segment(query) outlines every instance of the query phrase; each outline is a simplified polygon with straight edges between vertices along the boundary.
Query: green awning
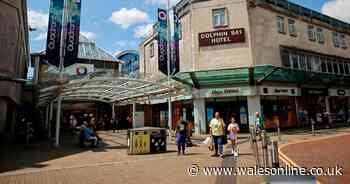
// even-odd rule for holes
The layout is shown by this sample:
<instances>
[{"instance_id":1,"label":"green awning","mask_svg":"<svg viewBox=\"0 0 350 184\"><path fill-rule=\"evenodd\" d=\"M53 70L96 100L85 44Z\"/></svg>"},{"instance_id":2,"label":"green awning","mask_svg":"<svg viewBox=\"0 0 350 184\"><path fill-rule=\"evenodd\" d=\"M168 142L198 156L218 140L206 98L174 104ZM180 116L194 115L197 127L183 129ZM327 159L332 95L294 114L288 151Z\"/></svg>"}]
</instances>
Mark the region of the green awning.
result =
<instances>
[{"instance_id":1,"label":"green awning","mask_svg":"<svg viewBox=\"0 0 350 184\"><path fill-rule=\"evenodd\" d=\"M271 65L263 65L254 67L254 79L257 83L270 82L288 83L297 84L314 84L333 85L350 86L350 76L339 75L329 74L307 71L295 70L287 68L280 67L276 67ZM173 79L195 88L211 87L221 85L219 86L238 85L249 85L249 67L244 67L242 68L219 69L217 70L195 71L191 72L181 72L173 76Z\"/></svg>"}]
</instances>

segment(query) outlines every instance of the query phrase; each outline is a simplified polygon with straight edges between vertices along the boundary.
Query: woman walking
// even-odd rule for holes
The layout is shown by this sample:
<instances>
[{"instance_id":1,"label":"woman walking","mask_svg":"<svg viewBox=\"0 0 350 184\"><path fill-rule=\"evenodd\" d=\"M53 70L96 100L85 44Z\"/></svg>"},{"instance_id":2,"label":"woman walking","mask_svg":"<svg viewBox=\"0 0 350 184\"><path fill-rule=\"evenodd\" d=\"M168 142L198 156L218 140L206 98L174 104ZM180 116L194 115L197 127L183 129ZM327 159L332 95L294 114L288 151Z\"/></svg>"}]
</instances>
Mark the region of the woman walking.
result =
<instances>
[{"instance_id":1,"label":"woman walking","mask_svg":"<svg viewBox=\"0 0 350 184\"><path fill-rule=\"evenodd\" d=\"M178 122L176 129L176 141L178 149L178 155L182 154L181 153L181 151L184 156L185 154L186 141L187 135L187 131L186 126L187 126L185 121L182 120Z\"/></svg>"},{"instance_id":2,"label":"woman walking","mask_svg":"<svg viewBox=\"0 0 350 184\"><path fill-rule=\"evenodd\" d=\"M236 122L234 117L232 117L230 121L230 124L229 124L227 129L229 133L229 137L230 143L232 147L232 153L236 158L238 155L238 153L236 149L235 150L237 139L237 134L239 131L239 126Z\"/></svg>"}]
</instances>

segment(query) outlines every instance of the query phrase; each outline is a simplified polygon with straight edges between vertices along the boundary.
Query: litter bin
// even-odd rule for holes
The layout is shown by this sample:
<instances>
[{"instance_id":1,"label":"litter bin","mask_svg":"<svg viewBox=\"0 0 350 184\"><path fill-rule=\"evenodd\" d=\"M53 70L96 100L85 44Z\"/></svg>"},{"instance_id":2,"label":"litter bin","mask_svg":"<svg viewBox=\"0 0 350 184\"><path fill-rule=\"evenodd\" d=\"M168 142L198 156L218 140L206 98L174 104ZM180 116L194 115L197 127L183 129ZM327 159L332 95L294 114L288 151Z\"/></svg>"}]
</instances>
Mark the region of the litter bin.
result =
<instances>
[{"instance_id":1,"label":"litter bin","mask_svg":"<svg viewBox=\"0 0 350 184\"><path fill-rule=\"evenodd\" d=\"M129 129L127 132L127 142L128 146L127 153L130 155L142 154L153 153L165 152L167 150L166 145L166 129L164 128L148 127L145 127L141 128Z\"/></svg>"}]
</instances>

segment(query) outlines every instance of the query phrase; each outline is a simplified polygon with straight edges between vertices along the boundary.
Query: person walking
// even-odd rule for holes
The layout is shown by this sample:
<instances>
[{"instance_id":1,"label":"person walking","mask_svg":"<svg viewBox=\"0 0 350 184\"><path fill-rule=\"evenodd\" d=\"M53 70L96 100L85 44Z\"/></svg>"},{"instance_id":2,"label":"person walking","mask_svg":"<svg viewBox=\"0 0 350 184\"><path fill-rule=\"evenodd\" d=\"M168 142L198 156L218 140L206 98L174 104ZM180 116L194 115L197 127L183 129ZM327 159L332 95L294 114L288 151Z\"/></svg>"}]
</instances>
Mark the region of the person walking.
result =
<instances>
[{"instance_id":1,"label":"person walking","mask_svg":"<svg viewBox=\"0 0 350 184\"><path fill-rule=\"evenodd\" d=\"M187 123L183 120L180 119L177 124L176 131L176 140L178 151L178 155L182 154L181 153L181 151L183 155L185 155L185 151L187 135Z\"/></svg>"},{"instance_id":2,"label":"person walking","mask_svg":"<svg viewBox=\"0 0 350 184\"><path fill-rule=\"evenodd\" d=\"M213 139L214 144L215 154L211 156L215 157L219 156L220 154L220 157L223 157L223 140L224 136L225 126L224 122L222 118L220 118L220 113L218 112L216 112L214 118L211 120L209 125L210 129L210 133ZM218 154L219 151L219 155Z\"/></svg>"},{"instance_id":3,"label":"person walking","mask_svg":"<svg viewBox=\"0 0 350 184\"><path fill-rule=\"evenodd\" d=\"M229 133L229 140L232 147L232 152L233 156L238 157L238 153L236 148L237 138L237 133L238 133L240 129L239 130L239 126L236 122L234 117L232 117L230 121L230 125L229 123L227 130Z\"/></svg>"}]
</instances>

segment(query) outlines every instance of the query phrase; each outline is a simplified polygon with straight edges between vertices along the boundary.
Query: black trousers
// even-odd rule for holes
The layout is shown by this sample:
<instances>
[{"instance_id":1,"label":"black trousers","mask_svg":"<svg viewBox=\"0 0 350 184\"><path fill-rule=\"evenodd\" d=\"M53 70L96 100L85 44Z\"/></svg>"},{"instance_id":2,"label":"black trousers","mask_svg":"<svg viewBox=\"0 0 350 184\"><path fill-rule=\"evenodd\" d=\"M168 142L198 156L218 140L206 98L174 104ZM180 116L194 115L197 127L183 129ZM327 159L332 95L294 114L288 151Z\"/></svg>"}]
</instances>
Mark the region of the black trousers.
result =
<instances>
[{"instance_id":1,"label":"black trousers","mask_svg":"<svg viewBox=\"0 0 350 184\"><path fill-rule=\"evenodd\" d=\"M178 149L178 153L181 153L181 150L184 155L185 151L186 143L178 143L177 145Z\"/></svg>"}]
</instances>

